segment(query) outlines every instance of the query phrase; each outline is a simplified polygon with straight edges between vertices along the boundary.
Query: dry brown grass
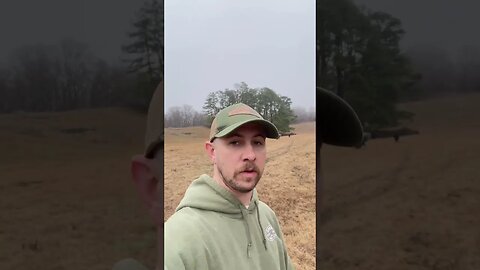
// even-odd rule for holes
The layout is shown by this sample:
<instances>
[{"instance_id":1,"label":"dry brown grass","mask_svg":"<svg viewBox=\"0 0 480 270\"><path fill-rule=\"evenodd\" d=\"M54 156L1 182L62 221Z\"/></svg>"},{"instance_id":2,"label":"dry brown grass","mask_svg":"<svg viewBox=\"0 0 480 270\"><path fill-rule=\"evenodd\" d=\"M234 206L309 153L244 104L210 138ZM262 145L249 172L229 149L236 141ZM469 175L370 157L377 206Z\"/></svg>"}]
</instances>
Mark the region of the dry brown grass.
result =
<instances>
[{"instance_id":1,"label":"dry brown grass","mask_svg":"<svg viewBox=\"0 0 480 270\"><path fill-rule=\"evenodd\" d=\"M432 269L480 269L480 184L479 180L480 144L480 94L404 104L405 108L417 114L414 122L407 125L419 129L420 135L401 138L397 144L391 139L382 139L369 141L366 147L358 150L325 147L322 152L325 181L325 204L322 210L322 223L317 233L321 240L321 269Z\"/></svg>"},{"instance_id":2,"label":"dry brown grass","mask_svg":"<svg viewBox=\"0 0 480 270\"><path fill-rule=\"evenodd\" d=\"M408 125L421 130L419 135L402 138L397 144L391 139L372 140L362 150L324 146L322 153L325 181L324 220L317 232L320 241L321 269L457 269L480 270L480 184L479 180L480 148L480 94L406 104L407 108L417 113L416 121ZM142 152L145 116L121 109L101 109L54 113L31 113L0 115L0 238L0 269L109 269L116 260L133 256L153 269L156 252L156 232L132 185L129 174L129 164L132 154ZM268 142L271 157L259 187L259 194L277 213L285 233L289 252L299 269L314 269L315 212L314 199L314 148L313 133L307 133ZM164 213L171 213L190 182L201 173L210 173L211 167L201 145L207 133L198 129L189 134L167 135L171 143L166 150L166 195L171 195ZM59 131L74 128L94 129L83 133L70 134ZM187 160L173 160L177 154L196 158L194 164ZM189 145L185 138L191 138L193 133L199 135ZM183 177L172 178L176 173L182 173Z\"/></svg>"},{"instance_id":3,"label":"dry brown grass","mask_svg":"<svg viewBox=\"0 0 480 270\"><path fill-rule=\"evenodd\" d=\"M133 189L129 174L129 164L132 154L142 152L145 116L122 109L100 109L55 113L28 113L0 115L0 222L0 269L109 269L117 260L133 256L153 268L156 252L156 231ZM61 129L86 128L92 130L77 134L63 133Z\"/></svg>"},{"instance_id":4,"label":"dry brown grass","mask_svg":"<svg viewBox=\"0 0 480 270\"><path fill-rule=\"evenodd\" d=\"M289 254L297 269L315 270L315 144L314 123L305 123L295 126L297 135L274 140L267 140L267 155L268 159L264 174L257 187L260 199L265 202L276 212L283 230ZM211 174L213 168L204 150L204 143L208 137L209 129L196 127L195 128L173 129L166 129L165 138L165 219L171 216L183 196L185 191L190 183L201 174Z\"/></svg>"}]
</instances>

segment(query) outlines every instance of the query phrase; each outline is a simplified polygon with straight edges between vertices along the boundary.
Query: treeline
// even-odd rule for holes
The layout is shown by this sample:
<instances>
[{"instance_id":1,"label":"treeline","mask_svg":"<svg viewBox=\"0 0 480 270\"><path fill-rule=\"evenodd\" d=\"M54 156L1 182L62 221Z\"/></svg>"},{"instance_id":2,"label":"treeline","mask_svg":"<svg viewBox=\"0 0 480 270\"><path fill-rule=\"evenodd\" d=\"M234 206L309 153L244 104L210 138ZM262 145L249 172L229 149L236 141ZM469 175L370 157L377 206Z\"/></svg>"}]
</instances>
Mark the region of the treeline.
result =
<instances>
[{"instance_id":1,"label":"treeline","mask_svg":"<svg viewBox=\"0 0 480 270\"><path fill-rule=\"evenodd\" d=\"M355 109L365 126L376 128L397 125L400 120L411 118L412 114L397 109L396 104L401 101L422 98L454 92L480 91L480 50L475 47L464 47L454 56L434 46L415 47L404 52L400 50L399 43L405 33L400 20L384 12L375 12L360 8L350 0L317 0L316 48L316 79L317 85L327 88L346 99ZM163 1L146 0L133 19L131 31L127 33L129 40L126 44L119 44L123 51L123 64L113 66L91 52L87 44L71 39L65 39L55 44L37 44L20 47L13 51L8 59L0 69L0 113L19 111L58 111L82 108L114 106L130 106L145 111L158 82L163 79L164 60L163 25ZM256 109L266 118L275 122L283 129L288 130L288 124L300 119L300 112L291 113L289 98L276 95L270 88L249 89L247 85L240 84L237 89L213 92L208 97L203 111L192 113L190 109L176 108L171 110L172 122L179 123L181 113L191 116L183 125L197 124L210 121L216 111L235 101L243 101Z\"/></svg>"},{"instance_id":2,"label":"treeline","mask_svg":"<svg viewBox=\"0 0 480 270\"><path fill-rule=\"evenodd\" d=\"M127 74L126 70L119 67L113 67L92 54L87 45L73 40L64 40L56 45L36 45L26 46L16 49L11 55L7 66L0 70L0 112L10 112L19 110L26 111L57 111L80 108L97 107L117 105L124 105L132 96L130 92L134 82L133 78Z\"/></svg>"},{"instance_id":3,"label":"treeline","mask_svg":"<svg viewBox=\"0 0 480 270\"><path fill-rule=\"evenodd\" d=\"M260 113L266 119L274 123L280 131L287 132L292 130L290 124L311 121L315 121L315 111L312 107L308 112L305 108L299 107L291 108L291 99L285 96L278 95L275 91L267 87L259 88L251 88L244 82L235 85L234 89L229 89L221 90L209 93L204 104L202 112L198 112L190 105L177 106L169 108L165 116L165 126L169 127L210 126L216 114L222 109L233 104L241 102L250 106Z\"/></svg>"},{"instance_id":4,"label":"treeline","mask_svg":"<svg viewBox=\"0 0 480 270\"><path fill-rule=\"evenodd\" d=\"M338 95L346 99L354 108L363 122L374 128L396 125L400 119L410 117L409 113L398 110L395 105L401 97L411 95L416 91L415 84L419 80L419 75L415 73L409 60L400 50L399 43L404 33L400 20L384 12L373 12L359 8L350 0L317 0L317 22L316 33L317 51L316 55L317 67L317 85L333 91Z\"/></svg>"},{"instance_id":5,"label":"treeline","mask_svg":"<svg viewBox=\"0 0 480 270\"><path fill-rule=\"evenodd\" d=\"M248 105L257 111L265 119L275 124L279 131L287 132L293 129L289 126L296 118L291 108L291 100L289 97L279 95L273 90L267 87L259 88L251 88L244 82L235 85L235 89L228 89L211 92L207 97L203 107L205 113L207 117L208 122L211 123L218 112L222 109L236 103L243 103Z\"/></svg>"},{"instance_id":6,"label":"treeline","mask_svg":"<svg viewBox=\"0 0 480 270\"><path fill-rule=\"evenodd\" d=\"M330 90L347 100L357 112L364 125L373 129L397 125L401 119L411 119L414 114L396 109L396 104L402 101L427 98L444 94L480 91L480 49L467 45L455 55L451 55L437 46L431 45L413 47L405 51L400 50L399 44L405 33L400 20L385 12L378 12L359 7L351 0L317 0L316 31L316 77L317 85Z\"/></svg>"},{"instance_id":7,"label":"treeline","mask_svg":"<svg viewBox=\"0 0 480 270\"><path fill-rule=\"evenodd\" d=\"M165 127L167 128L171 127L175 128L186 127L199 126L210 127L211 122L209 122L209 118L205 113L196 111L191 105L184 105L182 106L175 106L169 108L165 115ZM312 107L308 110L302 107L293 107L293 113L296 117L292 123L294 124L306 122L310 122L315 121L316 117L315 111Z\"/></svg>"},{"instance_id":8,"label":"treeline","mask_svg":"<svg viewBox=\"0 0 480 270\"><path fill-rule=\"evenodd\" d=\"M83 108L115 106L130 106L146 111L156 85L163 79L163 1L148 0L136 14L132 27L132 31L128 33L129 43L124 45L119 44L123 51L123 64L112 66L93 54L87 44L71 39L64 39L57 44L39 44L22 46L13 51L5 65L0 68L0 113L19 111L59 111Z\"/></svg>"},{"instance_id":9,"label":"treeline","mask_svg":"<svg viewBox=\"0 0 480 270\"><path fill-rule=\"evenodd\" d=\"M190 105L184 105L182 106L175 106L169 108L165 115L165 127L167 128L172 127L177 128L181 127L202 126L209 127L209 124L207 120L207 116L203 113L197 111Z\"/></svg>"},{"instance_id":10,"label":"treeline","mask_svg":"<svg viewBox=\"0 0 480 270\"><path fill-rule=\"evenodd\" d=\"M452 93L480 92L480 48L471 46L465 46L454 53L448 52L434 45L421 45L407 50L406 53L412 61L414 69L421 74L421 79L418 84L420 90L415 98L425 98Z\"/></svg>"},{"instance_id":11,"label":"treeline","mask_svg":"<svg viewBox=\"0 0 480 270\"><path fill-rule=\"evenodd\" d=\"M296 117L293 123L299 123L316 121L316 113L315 108L312 107L307 110L306 108L296 106L292 108L293 112Z\"/></svg>"}]
</instances>

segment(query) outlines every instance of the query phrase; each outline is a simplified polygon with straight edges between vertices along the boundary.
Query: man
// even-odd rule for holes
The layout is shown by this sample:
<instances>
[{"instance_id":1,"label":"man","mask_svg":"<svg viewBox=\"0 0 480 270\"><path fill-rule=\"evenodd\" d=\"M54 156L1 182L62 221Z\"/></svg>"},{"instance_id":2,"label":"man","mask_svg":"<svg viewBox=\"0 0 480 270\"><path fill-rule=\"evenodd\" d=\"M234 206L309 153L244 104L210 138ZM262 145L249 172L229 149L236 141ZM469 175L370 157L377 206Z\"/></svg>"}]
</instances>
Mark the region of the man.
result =
<instances>
[{"instance_id":1,"label":"man","mask_svg":"<svg viewBox=\"0 0 480 270\"><path fill-rule=\"evenodd\" d=\"M255 188L261 178L266 163L266 138L280 138L277 128L270 122L263 119L257 112L247 105L240 103L229 106L218 112L211 125L209 140L205 144L205 149L213 165L212 176L202 175L191 183L175 212L165 223L165 267L171 269L293 269L276 215L266 204L259 200Z\"/></svg>"},{"instance_id":2,"label":"man","mask_svg":"<svg viewBox=\"0 0 480 270\"><path fill-rule=\"evenodd\" d=\"M258 254L269 254L271 247L279 249L274 259L268 259L273 263L277 262L281 266L290 267L290 261L286 252L279 225L272 211L264 204L259 201L255 190L247 191L258 182L263 171L264 157L261 145L268 136L275 137L274 130L268 123L256 124L239 122L226 128L223 120L212 124L210 139L205 143L205 148L214 165L212 178L203 175L193 183L177 209L181 214L174 214L165 225L165 269L202 269L200 263L209 263L213 265L218 261L233 261L239 259L259 262ZM157 226L158 234L158 256L157 269L162 269L163 263L163 109L163 82L157 89L151 101L148 114L144 155L138 155L133 158L131 167L134 183ZM317 195L321 199L320 149L322 143L343 146L360 146L363 139L363 131L359 120L352 108L343 100L327 90L317 88L316 96L317 118ZM208 228L197 228L191 224L198 224L210 218L220 220L218 224L234 222L228 235L224 228L215 225ZM131 258L119 262L114 266L115 270L137 269L142 270L147 269ZM232 161L238 161L239 155L229 155L237 146L247 148L242 156L243 167L227 166ZM217 240L211 248L202 244L215 239L221 240L226 238L243 240L238 242L232 241L218 245ZM204 195L211 194L215 194L223 199L202 204ZM242 268L236 261L224 268L202 268L204 269L256 269L248 267ZM201 230L214 231L216 235L207 235L206 240L195 232ZM235 137L224 134L234 135L230 129L234 130L241 127L236 133L244 137ZM199 256L199 265L189 259ZM247 110L253 114L245 117L257 117L254 112ZM218 255L212 251L222 250ZM226 206L220 203L228 201ZM183 222L182 226L173 226ZM280 268L262 268L266 269L282 269ZM184 260L190 264L185 266ZM255 218L261 217L256 223ZM209 192L203 193L204 188ZM207 213L206 219L202 214ZM182 245L187 249L181 250ZM210 211L213 207L216 211ZM251 122L262 122L257 120Z\"/></svg>"}]
</instances>

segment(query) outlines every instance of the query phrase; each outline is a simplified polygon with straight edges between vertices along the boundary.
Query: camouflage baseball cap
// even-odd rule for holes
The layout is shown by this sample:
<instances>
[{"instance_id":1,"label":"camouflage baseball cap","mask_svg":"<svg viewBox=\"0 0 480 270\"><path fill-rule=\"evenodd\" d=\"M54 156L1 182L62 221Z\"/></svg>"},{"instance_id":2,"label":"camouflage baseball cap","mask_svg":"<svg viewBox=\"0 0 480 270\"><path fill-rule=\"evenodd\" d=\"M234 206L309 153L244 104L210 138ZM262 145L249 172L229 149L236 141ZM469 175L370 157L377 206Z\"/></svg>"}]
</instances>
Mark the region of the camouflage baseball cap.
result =
<instances>
[{"instance_id":1,"label":"camouflage baseball cap","mask_svg":"<svg viewBox=\"0 0 480 270\"><path fill-rule=\"evenodd\" d=\"M145 157L149 158L153 158L157 150L163 145L164 139L164 84L162 80L157 87L152 97L149 107L147 117L146 131L145 142Z\"/></svg>"},{"instance_id":2,"label":"camouflage baseball cap","mask_svg":"<svg viewBox=\"0 0 480 270\"><path fill-rule=\"evenodd\" d=\"M266 137L271 138L278 139L280 136L278 131L274 124L266 120L256 111L247 105L242 103L238 103L222 109L218 112L213 121L211 126L209 140L212 141L216 138L224 137L241 126L248 123L258 123L263 126L266 132Z\"/></svg>"}]
</instances>

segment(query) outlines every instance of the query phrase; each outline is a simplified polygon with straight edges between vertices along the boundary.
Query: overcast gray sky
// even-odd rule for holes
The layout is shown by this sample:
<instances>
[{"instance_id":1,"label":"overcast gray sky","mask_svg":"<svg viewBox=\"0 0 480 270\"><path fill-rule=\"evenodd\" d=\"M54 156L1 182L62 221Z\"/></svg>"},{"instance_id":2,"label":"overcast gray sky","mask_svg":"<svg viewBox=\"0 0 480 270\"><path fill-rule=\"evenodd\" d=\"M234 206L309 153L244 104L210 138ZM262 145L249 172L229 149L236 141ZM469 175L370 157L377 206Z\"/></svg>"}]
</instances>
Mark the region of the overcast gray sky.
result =
<instances>
[{"instance_id":1,"label":"overcast gray sky","mask_svg":"<svg viewBox=\"0 0 480 270\"><path fill-rule=\"evenodd\" d=\"M444 49L452 55L456 54L458 50L465 46L469 46L480 47L480 37L479 33L480 19L479 13L480 9L480 1L476 0L459 0L455 1L447 0L360 0L354 0L354 2L375 11L383 11L401 19L406 34L400 45L405 49L420 46L435 46Z\"/></svg>"},{"instance_id":2,"label":"overcast gray sky","mask_svg":"<svg viewBox=\"0 0 480 270\"><path fill-rule=\"evenodd\" d=\"M293 106L314 107L315 71L315 1L307 0L261 0L226 1L222 0L183 0L165 2L165 109L185 104L191 105L197 110L201 110L208 93L227 88L233 89L235 83L244 81L251 87L269 87L279 94L291 97Z\"/></svg>"},{"instance_id":3,"label":"overcast gray sky","mask_svg":"<svg viewBox=\"0 0 480 270\"><path fill-rule=\"evenodd\" d=\"M131 26L135 13L141 6L144 1L129 0L21 0L0 0L0 32L1 36L0 49L0 63L4 62L13 49L21 46L41 43L46 44L57 44L62 38L72 38L87 43L94 54L110 62L118 62L121 56L121 45L128 43L127 32L132 30Z\"/></svg>"}]
</instances>

